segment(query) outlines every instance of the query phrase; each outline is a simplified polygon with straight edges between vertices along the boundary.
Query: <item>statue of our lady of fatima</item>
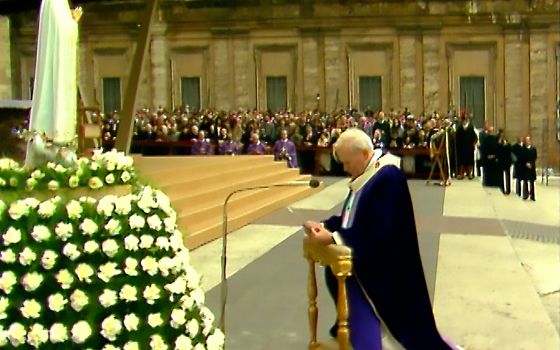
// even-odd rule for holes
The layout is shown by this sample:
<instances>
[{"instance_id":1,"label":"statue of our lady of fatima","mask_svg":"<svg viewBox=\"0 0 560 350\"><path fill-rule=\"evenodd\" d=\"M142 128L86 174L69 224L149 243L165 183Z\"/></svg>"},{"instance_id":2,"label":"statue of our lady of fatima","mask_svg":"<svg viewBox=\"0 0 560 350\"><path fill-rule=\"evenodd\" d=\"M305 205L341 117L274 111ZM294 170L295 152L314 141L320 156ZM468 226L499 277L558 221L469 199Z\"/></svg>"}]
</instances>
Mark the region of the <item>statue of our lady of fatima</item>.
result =
<instances>
[{"instance_id":1,"label":"statue of our lady of fatima","mask_svg":"<svg viewBox=\"0 0 560 350\"><path fill-rule=\"evenodd\" d=\"M26 165L32 167L57 159L65 163L71 163L75 156L75 152L69 150L68 146L75 141L76 136L77 96L77 69L78 21L82 14L81 7L71 10L67 0L42 0L39 18L38 41L30 123L29 130L31 135L27 146Z\"/></svg>"}]
</instances>

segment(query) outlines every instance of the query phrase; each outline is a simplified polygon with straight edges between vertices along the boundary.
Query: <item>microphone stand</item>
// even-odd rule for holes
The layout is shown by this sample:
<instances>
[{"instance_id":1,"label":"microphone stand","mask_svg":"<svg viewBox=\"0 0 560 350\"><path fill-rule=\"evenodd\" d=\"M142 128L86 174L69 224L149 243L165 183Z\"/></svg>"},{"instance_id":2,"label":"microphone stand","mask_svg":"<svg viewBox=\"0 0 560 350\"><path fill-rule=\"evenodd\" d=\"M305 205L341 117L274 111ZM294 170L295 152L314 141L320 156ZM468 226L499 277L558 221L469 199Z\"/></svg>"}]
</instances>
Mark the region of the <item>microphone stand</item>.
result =
<instances>
[{"instance_id":1,"label":"microphone stand","mask_svg":"<svg viewBox=\"0 0 560 350\"><path fill-rule=\"evenodd\" d=\"M227 205L230 198L235 194L245 191L274 188L278 187L307 186L314 188L318 187L320 183L316 180L310 180L312 181L299 183L298 182L290 183L285 183L262 185L237 189L232 192L225 198L223 207L222 238L221 272L221 312L219 326L225 336L225 317L227 294L227 261L226 257L227 253L227 225L228 221L227 212ZM225 350L225 343L224 348Z\"/></svg>"}]
</instances>

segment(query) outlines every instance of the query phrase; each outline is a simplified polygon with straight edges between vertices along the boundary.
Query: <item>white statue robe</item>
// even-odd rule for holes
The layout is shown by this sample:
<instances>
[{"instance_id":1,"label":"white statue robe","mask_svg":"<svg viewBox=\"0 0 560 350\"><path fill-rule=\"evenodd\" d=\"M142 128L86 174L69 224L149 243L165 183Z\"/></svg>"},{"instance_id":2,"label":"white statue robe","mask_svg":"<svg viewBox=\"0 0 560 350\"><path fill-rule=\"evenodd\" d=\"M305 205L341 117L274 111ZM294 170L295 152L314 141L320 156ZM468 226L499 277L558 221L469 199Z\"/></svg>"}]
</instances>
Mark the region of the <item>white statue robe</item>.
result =
<instances>
[{"instance_id":1,"label":"white statue robe","mask_svg":"<svg viewBox=\"0 0 560 350\"><path fill-rule=\"evenodd\" d=\"M36 63L30 123L30 130L45 134L56 143L63 144L71 142L76 135L77 95L77 70L76 63L78 36L78 24L74 19L67 0L42 0L39 22L37 56ZM33 158L36 148L28 144L27 162L33 164Z\"/></svg>"}]
</instances>

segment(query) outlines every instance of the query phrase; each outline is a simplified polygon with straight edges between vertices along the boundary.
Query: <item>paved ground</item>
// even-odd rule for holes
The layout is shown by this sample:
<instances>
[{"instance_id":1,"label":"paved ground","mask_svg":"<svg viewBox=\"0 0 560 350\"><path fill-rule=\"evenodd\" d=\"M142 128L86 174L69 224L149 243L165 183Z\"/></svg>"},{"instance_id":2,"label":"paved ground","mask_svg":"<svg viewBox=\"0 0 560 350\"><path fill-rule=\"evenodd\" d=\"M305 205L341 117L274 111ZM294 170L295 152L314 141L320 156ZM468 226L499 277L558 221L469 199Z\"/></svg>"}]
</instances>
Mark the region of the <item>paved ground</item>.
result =
<instances>
[{"instance_id":1,"label":"paved ground","mask_svg":"<svg viewBox=\"0 0 560 350\"><path fill-rule=\"evenodd\" d=\"M514 195L504 196L496 189L482 187L477 179L457 181L445 188L416 180L408 181L414 203L422 258L440 332L468 350L515 349L560 350L560 180L552 178L548 186L537 184L537 202L524 201ZM340 210L340 202L345 197L347 180L340 178L324 178L328 185L324 190L287 208L279 210L229 235L228 262L228 298L226 318L227 350L271 349L276 350L306 349L308 340L306 282L307 265L302 257L301 238L301 224L304 219L320 219ZM215 241L191 252L192 263L204 276L203 282L207 292L207 305L220 317L220 256L221 242ZM334 311L320 280L320 334L324 339L329 325L334 319Z\"/></svg>"}]
</instances>

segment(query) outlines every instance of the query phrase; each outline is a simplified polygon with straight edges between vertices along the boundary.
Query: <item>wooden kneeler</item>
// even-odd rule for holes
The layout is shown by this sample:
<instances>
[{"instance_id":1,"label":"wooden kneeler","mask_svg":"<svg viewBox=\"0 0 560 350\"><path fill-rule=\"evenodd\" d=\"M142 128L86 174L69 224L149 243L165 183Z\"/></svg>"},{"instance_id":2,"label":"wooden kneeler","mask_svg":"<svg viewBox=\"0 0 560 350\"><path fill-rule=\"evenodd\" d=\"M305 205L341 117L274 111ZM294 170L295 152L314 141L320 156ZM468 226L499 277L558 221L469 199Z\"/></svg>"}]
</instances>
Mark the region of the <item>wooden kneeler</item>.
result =
<instances>
[{"instance_id":1,"label":"wooden kneeler","mask_svg":"<svg viewBox=\"0 0 560 350\"><path fill-rule=\"evenodd\" d=\"M317 296L317 287L315 267L316 263L330 267L338 281L337 309L338 331L337 336L338 348L341 350L350 350L349 332L348 323L348 308L347 293L345 281L347 277L351 275L352 269L352 253L350 248L346 246L333 244L328 245L320 244L306 236L303 242L304 257L308 260L309 264L308 287L308 296L309 300L308 313L311 339L309 345L309 350L328 349L326 344L318 342L317 337L317 323L318 319Z\"/></svg>"}]
</instances>

